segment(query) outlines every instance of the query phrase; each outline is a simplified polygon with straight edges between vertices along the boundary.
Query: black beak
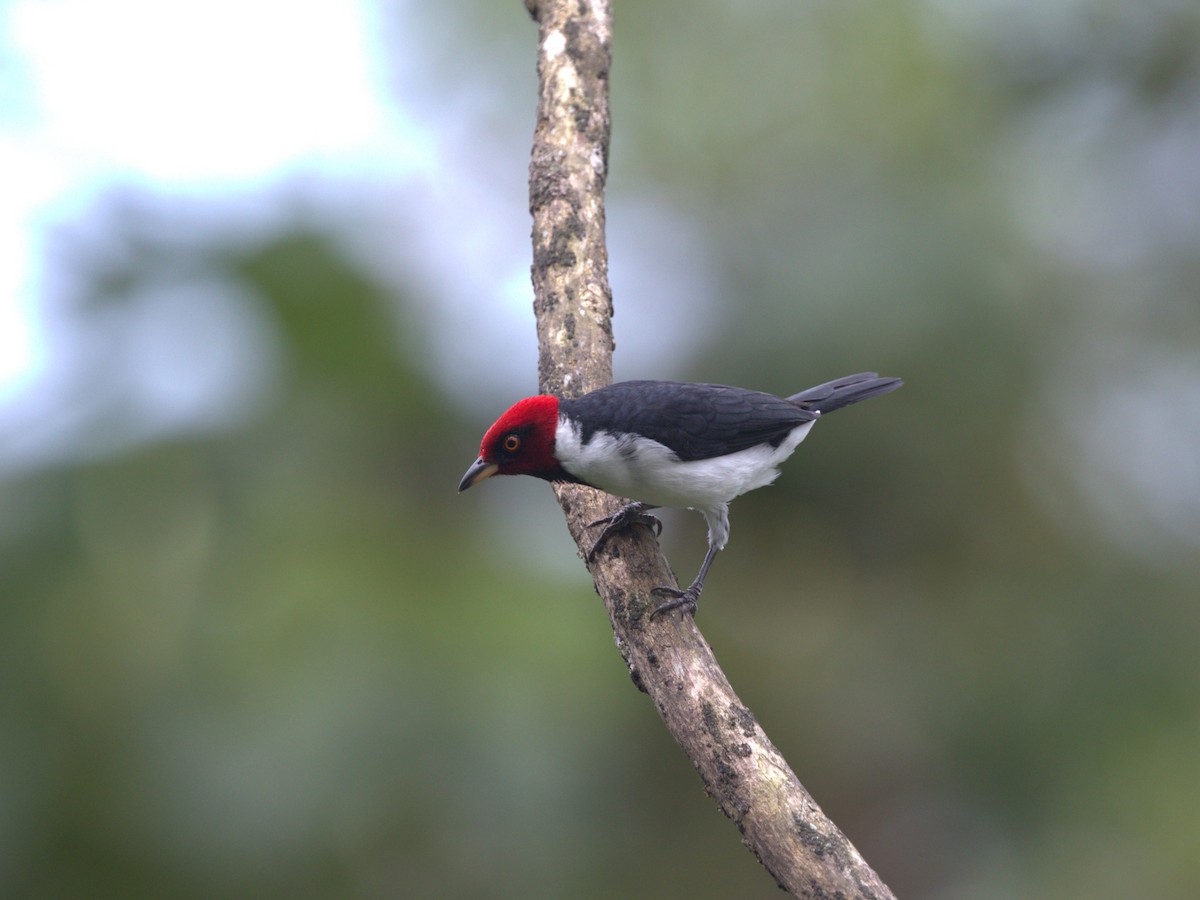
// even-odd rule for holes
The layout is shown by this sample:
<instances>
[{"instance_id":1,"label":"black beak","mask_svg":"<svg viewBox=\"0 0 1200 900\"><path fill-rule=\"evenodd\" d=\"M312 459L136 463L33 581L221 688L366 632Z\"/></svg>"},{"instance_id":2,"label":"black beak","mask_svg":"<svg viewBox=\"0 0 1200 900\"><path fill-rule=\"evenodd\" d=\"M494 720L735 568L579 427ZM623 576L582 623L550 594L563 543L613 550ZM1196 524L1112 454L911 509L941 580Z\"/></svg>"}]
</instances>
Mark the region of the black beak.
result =
<instances>
[{"instance_id":1,"label":"black beak","mask_svg":"<svg viewBox=\"0 0 1200 900\"><path fill-rule=\"evenodd\" d=\"M477 483L497 473L499 467L497 463L485 461L481 456L467 470L459 484L458 491L462 492Z\"/></svg>"}]
</instances>

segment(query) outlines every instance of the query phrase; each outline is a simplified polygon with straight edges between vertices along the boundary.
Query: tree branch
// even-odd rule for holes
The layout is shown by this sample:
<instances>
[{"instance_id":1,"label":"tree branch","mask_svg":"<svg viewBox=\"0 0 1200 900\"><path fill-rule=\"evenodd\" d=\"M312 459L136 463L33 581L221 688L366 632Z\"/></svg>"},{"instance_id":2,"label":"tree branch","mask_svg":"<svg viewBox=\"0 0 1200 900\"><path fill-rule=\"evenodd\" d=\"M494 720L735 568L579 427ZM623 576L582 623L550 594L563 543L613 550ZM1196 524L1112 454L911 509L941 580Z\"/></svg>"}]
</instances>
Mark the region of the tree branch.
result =
<instances>
[{"instance_id":1,"label":"tree branch","mask_svg":"<svg viewBox=\"0 0 1200 900\"><path fill-rule=\"evenodd\" d=\"M611 620L616 642L637 687L647 693L673 736L691 760L711 796L742 833L743 840L782 887L794 896L892 898L892 893L812 799L747 708L737 697L691 617L671 614L651 622L648 615L659 601L651 593L652 587L676 582L650 531L640 528L615 536L589 568ZM538 60L539 94L529 176L533 248L532 276L539 343L539 383L541 392L574 397L611 382L612 302L608 283L603 196L610 129L608 97L611 33L610 0L525 0L539 27ZM558 485L554 488L572 535L585 557L596 535L586 524L617 509L617 500L604 493L580 486Z\"/></svg>"}]
</instances>

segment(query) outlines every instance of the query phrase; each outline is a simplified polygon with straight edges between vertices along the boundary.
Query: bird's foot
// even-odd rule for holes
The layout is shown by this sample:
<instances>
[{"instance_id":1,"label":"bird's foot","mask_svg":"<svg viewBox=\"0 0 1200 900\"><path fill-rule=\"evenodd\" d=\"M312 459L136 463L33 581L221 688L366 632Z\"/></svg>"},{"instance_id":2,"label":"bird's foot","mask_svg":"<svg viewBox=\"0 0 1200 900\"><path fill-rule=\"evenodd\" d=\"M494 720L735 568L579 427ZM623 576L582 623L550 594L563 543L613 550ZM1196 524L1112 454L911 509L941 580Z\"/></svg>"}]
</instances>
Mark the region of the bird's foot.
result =
<instances>
[{"instance_id":1,"label":"bird's foot","mask_svg":"<svg viewBox=\"0 0 1200 900\"><path fill-rule=\"evenodd\" d=\"M664 586L654 587L651 592L656 595L672 598L663 602L650 613L649 619L652 620L657 616L676 609L683 609L694 617L701 588L696 583L685 590Z\"/></svg>"},{"instance_id":2,"label":"bird's foot","mask_svg":"<svg viewBox=\"0 0 1200 900\"><path fill-rule=\"evenodd\" d=\"M662 523L657 517L645 512L647 505L640 502L632 502L624 506L612 515L600 518L588 523L586 527L605 526L588 552L587 559L589 563L593 562L598 552L612 535L635 524L641 524L651 529L656 537L662 533Z\"/></svg>"}]
</instances>

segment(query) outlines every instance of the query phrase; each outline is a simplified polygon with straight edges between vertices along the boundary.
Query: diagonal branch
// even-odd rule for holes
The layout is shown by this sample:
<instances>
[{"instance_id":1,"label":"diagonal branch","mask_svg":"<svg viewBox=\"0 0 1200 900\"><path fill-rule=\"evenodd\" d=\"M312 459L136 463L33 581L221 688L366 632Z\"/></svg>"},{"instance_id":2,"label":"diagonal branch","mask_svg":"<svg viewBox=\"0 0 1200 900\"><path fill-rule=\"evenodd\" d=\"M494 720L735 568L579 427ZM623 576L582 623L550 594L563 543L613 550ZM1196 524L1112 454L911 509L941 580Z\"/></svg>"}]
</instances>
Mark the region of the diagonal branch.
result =
<instances>
[{"instance_id":1,"label":"diagonal branch","mask_svg":"<svg viewBox=\"0 0 1200 900\"><path fill-rule=\"evenodd\" d=\"M655 585L674 584L674 578L651 533L643 527L614 537L589 568L610 617L616 641L637 687L648 694L668 728L700 774L706 789L743 835L744 842L786 891L798 897L892 898L892 894L838 828L821 811L732 688L690 616L669 615L651 622L648 615L659 601L649 593ZM610 0L525 0L539 27L538 61L539 95L530 169L530 203L533 220L533 279L539 347L539 383L541 392L574 397L611 382L612 310L604 235L604 192L609 134L608 87L611 35ZM586 524L617 509L616 499L589 488L561 484L554 489L580 551L590 547L595 535Z\"/></svg>"}]
</instances>

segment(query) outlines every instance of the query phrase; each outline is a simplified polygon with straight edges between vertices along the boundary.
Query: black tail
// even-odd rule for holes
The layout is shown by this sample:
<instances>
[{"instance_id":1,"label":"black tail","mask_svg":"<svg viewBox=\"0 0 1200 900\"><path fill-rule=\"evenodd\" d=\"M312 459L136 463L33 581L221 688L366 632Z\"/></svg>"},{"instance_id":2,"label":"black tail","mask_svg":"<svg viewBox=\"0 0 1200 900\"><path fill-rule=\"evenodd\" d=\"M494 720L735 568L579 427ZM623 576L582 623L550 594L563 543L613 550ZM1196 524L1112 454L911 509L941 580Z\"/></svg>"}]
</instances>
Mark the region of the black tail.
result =
<instances>
[{"instance_id":1,"label":"black tail","mask_svg":"<svg viewBox=\"0 0 1200 900\"><path fill-rule=\"evenodd\" d=\"M898 389L904 383L898 378L879 377L877 373L869 372L845 377L817 386L791 396L787 400L805 409L825 414L857 402Z\"/></svg>"}]
</instances>

